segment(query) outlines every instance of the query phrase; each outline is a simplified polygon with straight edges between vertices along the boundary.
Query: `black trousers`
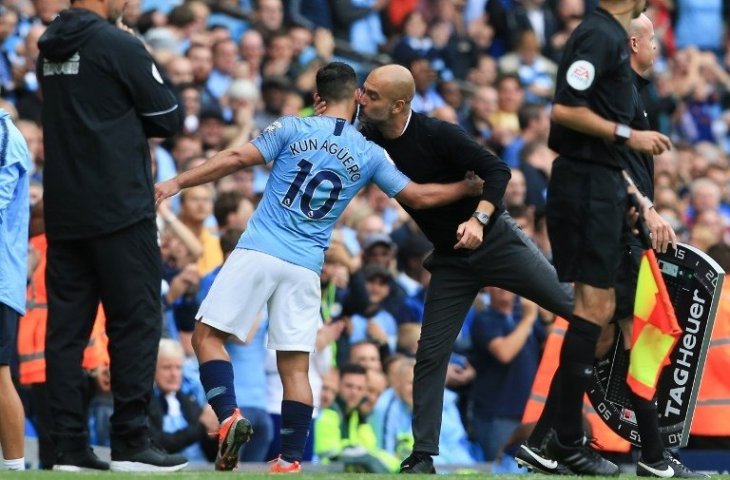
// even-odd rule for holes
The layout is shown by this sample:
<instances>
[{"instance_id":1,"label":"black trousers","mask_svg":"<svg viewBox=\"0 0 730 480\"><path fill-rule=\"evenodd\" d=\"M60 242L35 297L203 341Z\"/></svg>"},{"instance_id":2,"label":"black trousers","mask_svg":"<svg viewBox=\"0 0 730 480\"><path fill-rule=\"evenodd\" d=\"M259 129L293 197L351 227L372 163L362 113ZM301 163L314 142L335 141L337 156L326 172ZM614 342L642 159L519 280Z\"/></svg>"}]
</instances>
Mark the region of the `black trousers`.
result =
<instances>
[{"instance_id":1,"label":"black trousers","mask_svg":"<svg viewBox=\"0 0 730 480\"><path fill-rule=\"evenodd\" d=\"M111 420L111 447L113 452L136 451L147 447L149 438L147 418L161 329L162 318L160 300L161 264L156 227L152 219L146 219L131 226L104 236L86 239L57 241L49 239L46 278L48 297L48 322L46 342L47 380L48 395L53 421L52 436L58 452L85 449L88 444L87 419L84 406L85 377L81 366L83 353L91 333L99 302L102 302L106 316L106 332L109 338L111 384L115 407Z\"/></svg>"},{"instance_id":2,"label":"black trousers","mask_svg":"<svg viewBox=\"0 0 730 480\"><path fill-rule=\"evenodd\" d=\"M572 285L559 283L555 270L545 257L508 214L504 213L494 220L494 224L483 240L482 246L467 256L461 257L433 254L425 260L424 265L432 274L426 297L422 329L417 352L413 392L414 406L412 428L415 440L414 451L437 455L442 413L446 373L450 354L465 317L479 290L485 286L493 286L508 290L533 301L547 310L567 318L572 314L574 299ZM478 394L489 395L490 391Z\"/></svg>"}]
</instances>

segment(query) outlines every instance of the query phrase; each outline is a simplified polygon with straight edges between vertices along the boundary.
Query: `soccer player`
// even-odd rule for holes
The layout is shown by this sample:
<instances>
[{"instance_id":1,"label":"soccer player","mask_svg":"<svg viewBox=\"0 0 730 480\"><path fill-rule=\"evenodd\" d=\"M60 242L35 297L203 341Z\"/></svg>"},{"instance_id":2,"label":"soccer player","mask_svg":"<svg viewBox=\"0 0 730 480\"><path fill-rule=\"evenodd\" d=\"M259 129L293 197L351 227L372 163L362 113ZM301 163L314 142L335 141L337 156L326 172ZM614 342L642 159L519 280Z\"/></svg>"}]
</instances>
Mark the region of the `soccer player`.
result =
<instances>
[{"instance_id":1,"label":"soccer player","mask_svg":"<svg viewBox=\"0 0 730 480\"><path fill-rule=\"evenodd\" d=\"M223 344L231 333L244 340L259 311L267 304L270 321L268 347L277 350L277 361L284 391L282 406L282 454L271 470L277 472L298 472L312 416L312 394L308 379L309 354L314 348L321 301L319 277L324 255L334 223L357 192L371 182L375 182L387 194L414 208L423 208L452 202L462 197L482 193L481 181L466 178L447 184L415 184L397 170L384 150L368 141L346 120L353 117L356 106L356 74L347 64L334 62L319 70L316 77L318 94L329 103L325 116L311 118L283 117L270 124L255 140L243 147L222 151L200 166L156 186L157 201L177 193L180 189L211 181L248 166L273 162L271 174L262 199L236 249L226 261L197 315L198 320L193 337L193 345L200 363L201 378L208 400L221 421L216 469L230 470L236 467L239 447L252 435L250 425L238 410L233 387L233 371Z\"/></svg>"}]
</instances>

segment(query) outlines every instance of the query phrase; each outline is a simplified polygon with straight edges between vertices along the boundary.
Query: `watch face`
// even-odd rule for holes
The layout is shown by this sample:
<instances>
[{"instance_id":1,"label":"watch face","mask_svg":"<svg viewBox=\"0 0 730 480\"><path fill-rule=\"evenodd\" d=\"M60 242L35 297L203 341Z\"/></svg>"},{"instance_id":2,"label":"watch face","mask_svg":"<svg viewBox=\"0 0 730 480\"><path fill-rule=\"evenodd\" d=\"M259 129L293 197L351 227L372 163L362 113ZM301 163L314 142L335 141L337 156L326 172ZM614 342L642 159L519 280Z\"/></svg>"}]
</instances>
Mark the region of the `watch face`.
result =
<instances>
[{"instance_id":1,"label":"watch face","mask_svg":"<svg viewBox=\"0 0 730 480\"><path fill-rule=\"evenodd\" d=\"M619 124L616 128L615 134L620 137L628 139L629 138L631 134L631 130L629 126Z\"/></svg>"}]
</instances>

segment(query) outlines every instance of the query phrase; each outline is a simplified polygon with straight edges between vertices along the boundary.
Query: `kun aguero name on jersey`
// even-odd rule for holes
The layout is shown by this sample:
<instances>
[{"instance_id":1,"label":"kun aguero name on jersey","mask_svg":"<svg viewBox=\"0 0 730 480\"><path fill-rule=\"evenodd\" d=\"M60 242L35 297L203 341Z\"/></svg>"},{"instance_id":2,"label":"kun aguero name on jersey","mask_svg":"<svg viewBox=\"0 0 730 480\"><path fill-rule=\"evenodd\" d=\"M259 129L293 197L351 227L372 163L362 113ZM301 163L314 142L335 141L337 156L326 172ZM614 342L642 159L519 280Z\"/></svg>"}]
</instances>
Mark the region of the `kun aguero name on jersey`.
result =
<instances>
[{"instance_id":1,"label":"kun aguero name on jersey","mask_svg":"<svg viewBox=\"0 0 730 480\"><path fill-rule=\"evenodd\" d=\"M358 164L350 153L347 147L341 147L336 143L325 140L320 147L317 139L309 139L296 142L289 145L289 149L292 156L301 154L308 151L323 150L338 159L345 168L350 181L355 182L361 178L360 168Z\"/></svg>"}]
</instances>

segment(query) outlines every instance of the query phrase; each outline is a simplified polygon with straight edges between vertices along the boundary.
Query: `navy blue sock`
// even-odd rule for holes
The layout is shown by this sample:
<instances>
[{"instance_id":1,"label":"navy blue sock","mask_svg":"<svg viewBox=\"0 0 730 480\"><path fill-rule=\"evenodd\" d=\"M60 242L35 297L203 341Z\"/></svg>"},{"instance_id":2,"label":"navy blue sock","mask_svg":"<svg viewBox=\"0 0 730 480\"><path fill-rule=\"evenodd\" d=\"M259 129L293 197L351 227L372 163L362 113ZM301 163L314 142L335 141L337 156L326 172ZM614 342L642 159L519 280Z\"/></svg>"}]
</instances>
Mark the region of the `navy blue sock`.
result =
<instances>
[{"instance_id":1,"label":"navy blue sock","mask_svg":"<svg viewBox=\"0 0 730 480\"><path fill-rule=\"evenodd\" d=\"M281 429L281 458L288 462L301 462L308 435L312 420L313 406L296 401L282 400Z\"/></svg>"},{"instance_id":2,"label":"navy blue sock","mask_svg":"<svg viewBox=\"0 0 730 480\"><path fill-rule=\"evenodd\" d=\"M220 422L229 417L237 407L237 403L233 383L234 377L232 365L229 361L221 360L213 360L201 364L199 368L201 382L205 391L207 400L215 412Z\"/></svg>"}]
</instances>

